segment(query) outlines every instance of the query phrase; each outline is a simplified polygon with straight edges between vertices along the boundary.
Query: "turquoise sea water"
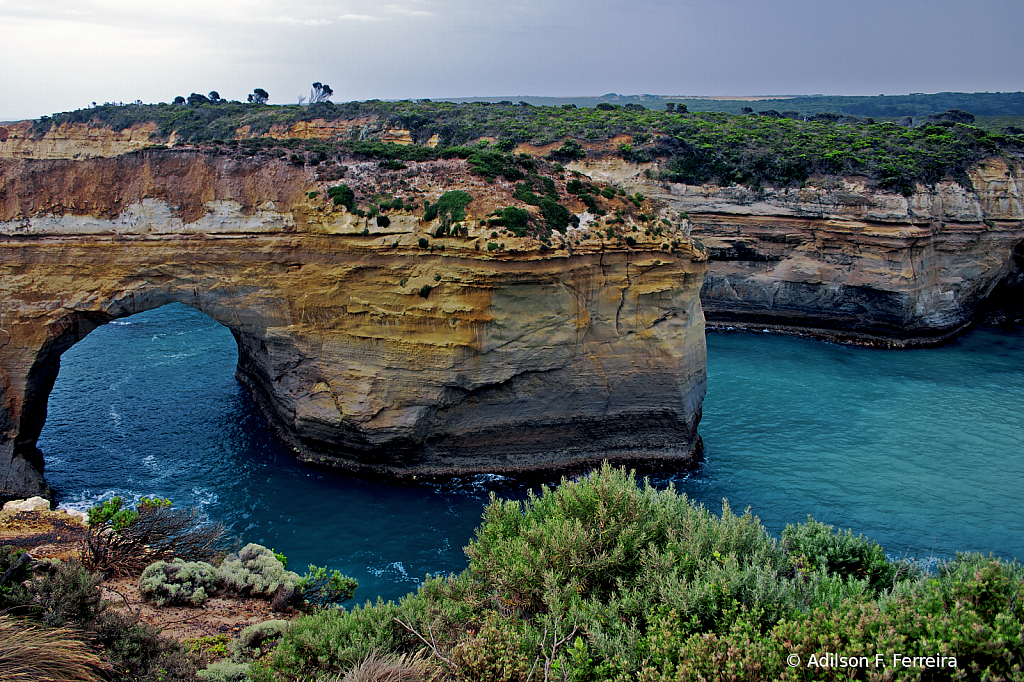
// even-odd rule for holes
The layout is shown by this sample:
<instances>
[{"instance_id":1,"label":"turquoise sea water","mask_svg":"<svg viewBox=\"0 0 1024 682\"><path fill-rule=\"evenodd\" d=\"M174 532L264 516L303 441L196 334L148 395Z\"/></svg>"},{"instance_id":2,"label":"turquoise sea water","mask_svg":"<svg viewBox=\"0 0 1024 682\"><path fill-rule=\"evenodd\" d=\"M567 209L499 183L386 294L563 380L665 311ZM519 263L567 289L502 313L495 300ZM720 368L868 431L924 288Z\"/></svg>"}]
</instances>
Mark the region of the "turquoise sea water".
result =
<instances>
[{"instance_id":1,"label":"turquoise sea water","mask_svg":"<svg viewBox=\"0 0 1024 682\"><path fill-rule=\"evenodd\" d=\"M708 334L708 391L701 428L707 454L698 469L656 477L717 511L726 497L735 511L749 506L773 533L808 516L876 538L890 554L924 560L949 557L957 550L975 550L1024 559L1024 456L1024 331L977 330L941 349L890 351L840 346L807 339L748 333ZM269 435L246 390L233 378L237 349L229 332L202 314L175 304L113 323L97 330L65 354L39 445L46 457L48 478L62 504L82 509L111 496L161 495L181 505L199 505L246 540L271 546L289 556L289 568L302 571L308 563L327 564L360 580L356 598L397 598L414 588L426 573L460 571L467 563L461 548L470 540L490 491L520 497L526 484L496 476L472 477L430 486L394 485L334 476L300 465Z\"/></svg>"}]
</instances>

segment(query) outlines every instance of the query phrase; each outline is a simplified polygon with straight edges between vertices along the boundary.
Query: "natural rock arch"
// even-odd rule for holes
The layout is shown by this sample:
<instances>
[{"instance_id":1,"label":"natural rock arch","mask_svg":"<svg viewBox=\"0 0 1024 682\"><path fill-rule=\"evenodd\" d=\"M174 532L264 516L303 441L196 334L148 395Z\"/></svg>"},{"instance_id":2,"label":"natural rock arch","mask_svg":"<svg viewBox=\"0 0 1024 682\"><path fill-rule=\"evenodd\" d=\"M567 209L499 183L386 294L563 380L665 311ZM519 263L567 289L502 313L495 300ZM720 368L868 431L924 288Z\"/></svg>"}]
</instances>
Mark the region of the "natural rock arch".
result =
<instances>
[{"instance_id":1,"label":"natural rock arch","mask_svg":"<svg viewBox=\"0 0 1024 682\"><path fill-rule=\"evenodd\" d=\"M50 492L43 476L43 458L36 445L46 420L48 399L58 377L61 356L95 329L112 321L159 308L172 303L180 303L202 312L229 329L241 349L245 335L259 334L259 330L242 324L237 314L228 306L203 304L197 289L189 291L178 282L173 286L163 283L150 282L106 296L98 292L87 300L69 301L43 318L34 316L27 320L4 319L0 334L0 390L3 396L0 425L6 437L13 431L16 435L0 441L0 497L18 497ZM72 298L83 293L72 288L68 292ZM249 343L258 346L257 340Z\"/></svg>"},{"instance_id":2,"label":"natural rock arch","mask_svg":"<svg viewBox=\"0 0 1024 682\"><path fill-rule=\"evenodd\" d=\"M696 430L706 383L703 321L698 294L705 267L685 254L653 258L624 252L511 262L473 255L454 258L413 248L381 251L339 237L280 233L260 236L48 237L13 239L0 245L0 499L45 492L41 454L36 447L62 353L102 323L176 302L195 308L230 329L239 346L238 378L249 388L272 430L304 461L390 475L433 474L561 468L606 458L688 460L699 446Z\"/></svg>"}]
</instances>

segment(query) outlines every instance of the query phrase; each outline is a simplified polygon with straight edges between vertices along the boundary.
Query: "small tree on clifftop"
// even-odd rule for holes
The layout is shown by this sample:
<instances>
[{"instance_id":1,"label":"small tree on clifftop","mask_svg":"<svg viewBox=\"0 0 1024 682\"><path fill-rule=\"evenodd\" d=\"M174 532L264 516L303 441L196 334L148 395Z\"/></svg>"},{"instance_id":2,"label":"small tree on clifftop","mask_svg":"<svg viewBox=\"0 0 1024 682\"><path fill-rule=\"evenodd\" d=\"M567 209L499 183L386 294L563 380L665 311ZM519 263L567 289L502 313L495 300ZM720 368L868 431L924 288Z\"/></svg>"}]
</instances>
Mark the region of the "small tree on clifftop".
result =
<instances>
[{"instance_id":1,"label":"small tree on clifftop","mask_svg":"<svg viewBox=\"0 0 1024 682\"><path fill-rule=\"evenodd\" d=\"M255 88L253 93L248 95L248 103L263 104L267 103L269 96L268 92L261 88Z\"/></svg>"},{"instance_id":2,"label":"small tree on clifftop","mask_svg":"<svg viewBox=\"0 0 1024 682\"><path fill-rule=\"evenodd\" d=\"M309 104L314 104L322 102L327 102L333 94L333 91L330 86L319 82L313 82L309 100Z\"/></svg>"}]
</instances>

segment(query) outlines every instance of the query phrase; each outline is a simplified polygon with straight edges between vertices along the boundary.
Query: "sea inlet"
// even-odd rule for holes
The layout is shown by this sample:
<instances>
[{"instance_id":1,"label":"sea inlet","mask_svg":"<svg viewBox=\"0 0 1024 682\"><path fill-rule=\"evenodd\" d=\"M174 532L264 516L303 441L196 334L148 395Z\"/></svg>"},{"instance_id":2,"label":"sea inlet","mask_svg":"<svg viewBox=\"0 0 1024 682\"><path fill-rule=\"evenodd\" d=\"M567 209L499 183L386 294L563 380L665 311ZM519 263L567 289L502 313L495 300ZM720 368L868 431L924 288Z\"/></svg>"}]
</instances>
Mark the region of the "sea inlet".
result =
<instances>
[{"instance_id":1,"label":"sea inlet","mask_svg":"<svg viewBox=\"0 0 1024 682\"><path fill-rule=\"evenodd\" d=\"M725 499L735 512L750 508L773 534L808 517L877 539L891 556L933 563L965 550L1024 560L1024 457L1020 456L1024 421L1024 330L977 329L941 348L897 351L844 346L803 338L744 332L708 333L708 390L700 429L706 452L697 468L651 477L655 486L669 485L717 512ZM338 569L360 581L355 600L396 599L413 590L426 574L458 572L468 563L461 549L472 537L490 493L520 499L539 482L482 475L423 485L383 483L333 475L301 465L270 435L247 392L233 376L238 351L228 330L197 311L175 304L102 326L64 354L39 445L46 458L46 475L61 505L82 510L117 494L129 500L155 495L172 499L177 506L198 506L246 542L259 542L287 555L290 569L302 572L310 562Z\"/></svg>"}]
</instances>

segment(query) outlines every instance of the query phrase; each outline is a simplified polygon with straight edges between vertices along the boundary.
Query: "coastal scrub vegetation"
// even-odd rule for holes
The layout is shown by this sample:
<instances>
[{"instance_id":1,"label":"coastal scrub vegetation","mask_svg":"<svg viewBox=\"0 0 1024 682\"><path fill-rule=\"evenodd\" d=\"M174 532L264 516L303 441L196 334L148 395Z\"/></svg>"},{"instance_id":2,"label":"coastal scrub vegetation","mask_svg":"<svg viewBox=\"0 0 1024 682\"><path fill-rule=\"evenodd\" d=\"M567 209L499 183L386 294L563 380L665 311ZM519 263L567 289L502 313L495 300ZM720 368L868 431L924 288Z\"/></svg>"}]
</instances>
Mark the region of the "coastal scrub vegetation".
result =
<instances>
[{"instance_id":1,"label":"coastal scrub vegetation","mask_svg":"<svg viewBox=\"0 0 1024 682\"><path fill-rule=\"evenodd\" d=\"M63 656L85 681L101 661L78 641L94 642L102 651L104 676L118 680L260 680L265 681L395 679L473 682L554 680L597 681L824 680L1020 680L1024 655L1024 566L979 554L960 554L928 574L912 561L890 559L875 541L810 519L773 537L750 512L736 513L725 502L718 516L672 489L657 489L624 470L606 466L518 501L492 498L466 551L469 566L459 575L427 576L418 590L396 603L379 600L345 609L336 604L352 597L355 584L337 573L311 566L302 589L326 596L305 602L306 616L250 625L229 645L226 637L182 646L101 600L97 576L75 561L24 563L21 550L1 547L0 631L42 636L37 664ZM276 578L291 579L279 555L254 544L209 570L178 561L146 570L180 586L182 571L204 590L224 589L217 572L261 574L237 584L266 594ZM27 659L0 646L0 674Z\"/></svg>"},{"instance_id":2,"label":"coastal scrub vegetation","mask_svg":"<svg viewBox=\"0 0 1024 682\"><path fill-rule=\"evenodd\" d=\"M89 531L84 538L81 550L81 560L86 569L103 571L121 575L138 575L148 564L158 561L169 561L177 557L189 561L205 561L214 557L230 545L225 536L226 530L223 524L207 522L199 509L175 509L169 500L142 498L133 510L124 508L121 498L115 497L89 511Z\"/></svg>"},{"instance_id":3,"label":"coastal scrub vegetation","mask_svg":"<svg viewBox=\"0 0 1024 682\"><path fill-rule=\"evenodd\" d=\"M335 570L310 565L305 577L286 570L286 557L260 545L250 544L226 556L222 550L231 544L218 541L219 550L208 561L155 560L139 573L128 570L160 555L146 546L129 545L138 555L137 561L121 562L101 573L82 562L93 555L88 544L83 545L79 559L39 559L14 546L0 546L0 680L114 680L128 682L173 682L215 678L233 664L233 679L245 679L287 628L287 621L275 620L245 628L231 648L232 656L246 664L223 662L210 673L202 669L214 658L228 654L225 639L203 647L190 646L164 636L140 619L140 612L104 600L104 588L125 599L117 590L102 582L105 575L139 576L139 589L144 599L160 607L175 605L201 606L210 597L223 595L271 600L274 611L330 609L352 598L357 582ZM116 521L127 517L123 501L115 499L89 510L94 529L106 536L126 535L160 515L175 510L169 500L143 498L132 511L136 513L127 524ZM181 523L159 526L148 523L148 539L156 545L167 539L153 528L170 528L172 538L181 538ZM188 510L175 520L189 519L194 531L206 536L211 526ZM187 553L195 549L186 541L182 546Z\"/></svg>"},{"instance_id":4,"label":"coastal scrub vegetation","mask_svg":"<svg viewBox=\"0 0 1024 682\"><path fill-rule=\"evenodd\" d=\"M102 597L99 574L86 568L80 561L34 560L26 552L12 547L0 547L0 574L7 577L0 591L0 680L120 680L135 682L182 682L195 679L197 661L188 655L179 642L165 637L141 621L136 613L127 613L113 608Z\"/></svg>"},{"instance_id":5,"label":"coastal scrub vegetation","mask_svg":"<svg viewBox=\"0 0 1024 682\"><path fill-rule=\"evenodd\" d=\"M877 542L812 521L787 528L781 541L772 537L749 511L738 515L725 504L719 517L672 490L656 490L623 471L606 466L591 475L550 488L521 502L491 498L475 537L466 548L470 566L459 575L428 576L418 591L397 603L377 601L347 610L321 610L294 621L273 653L270 666L279 679L294 680L317 674L349 674L370 659L428 654L435 680L839 680L872 673L876 653L886 662L888 680L1019 679L1024 648L1024 566L977 554L960 555L927 575L912 562L888 560ZM859 658L857 668L808 663L825 652ZM786 664L791 655L800 656L799 666ZM932 667L923 668L927 656L934 656Z\"/></svg>"},{"instance_id":6,"label":"coastal scrub vegetation","mask_svg":"<svg viewBox=\"0 0 1024 682\"><path fill-rule=\"evenodd\" d=\"M766 112L762 115L738 115L718 112L652 111L641 107L561 108L479 102L463 104L428 101L321 103L303 107L220 102L216 104L99 106L36 120L33 133L40 136L56 124L89 123L119 130L147 122L157 123L157 138L202 145L245 156L290 154L295 164L319 163L332 155L355 155L384 162L383 168L399 169L403 163L448 158L465 158L478 174L491 182L498 176L515 183L533 171L529 157L506 154L522 143L541 145L563 142L548 155L552 161L565 162L586 158L585 145L627 138L614 152L631 161L659 161L651 177L672 182L789 186L799 186L815 175L863 175L875 179L882 188L909 194L918 182L928 186L948 176L969 187L966 169L988 156L1024 151L1024 133L1012 126L999 133L962 122L932 117L927 124L908 128L889 122L848 121L839 115L822 114L806 121ZM347 139L327 140L282 139L280 135L298 121L375 119L373 127ZM415 144L402 145L374 140L373 135L392 128L408 129ZM491 149L470 143L481 138L497 138ZM425 144L433 138L441 141L436 147ZM235 139L244 127L247 137ZM266 137L276 125L275 137Z\"/></svg>"}]
</instances>

